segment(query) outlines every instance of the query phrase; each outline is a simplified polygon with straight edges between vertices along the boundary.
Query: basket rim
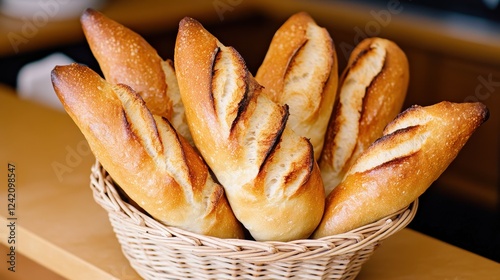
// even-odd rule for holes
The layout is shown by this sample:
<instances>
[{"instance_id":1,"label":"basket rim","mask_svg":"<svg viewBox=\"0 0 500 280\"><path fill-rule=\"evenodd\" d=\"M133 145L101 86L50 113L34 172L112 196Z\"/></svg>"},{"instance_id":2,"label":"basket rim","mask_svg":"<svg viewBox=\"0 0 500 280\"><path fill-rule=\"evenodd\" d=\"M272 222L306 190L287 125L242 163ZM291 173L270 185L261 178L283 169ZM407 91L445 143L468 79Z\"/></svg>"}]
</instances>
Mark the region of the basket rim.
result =
<instances>
[{"instance_id":1,"label":"basket rim","mask_svg":"<svg viewBox=\"0 0 500 280\"><path fill-rule=\"evenodd\" d=\"M381 241L404 228L412 221L416 214L418 207L418 198L405 207L379 220L347 232L315 239L300 239L289 241L258 241L246 239L224 238L209 236L192 232L175 227L166 225L162 223L123 200L116 188L116 184L97 158L91 169L91 186L95 201L111 215L118 215L131 225L136 227L144 233L149 234L157 240L158 236L181 239L188 246L204 246L237 252L241 252L249 250L260 250L271 254L292 252L306 252L319 249L335 255L341 255L356 251ZM112 228L116 231L114 224Z\"/></svg>"}]
</instances>

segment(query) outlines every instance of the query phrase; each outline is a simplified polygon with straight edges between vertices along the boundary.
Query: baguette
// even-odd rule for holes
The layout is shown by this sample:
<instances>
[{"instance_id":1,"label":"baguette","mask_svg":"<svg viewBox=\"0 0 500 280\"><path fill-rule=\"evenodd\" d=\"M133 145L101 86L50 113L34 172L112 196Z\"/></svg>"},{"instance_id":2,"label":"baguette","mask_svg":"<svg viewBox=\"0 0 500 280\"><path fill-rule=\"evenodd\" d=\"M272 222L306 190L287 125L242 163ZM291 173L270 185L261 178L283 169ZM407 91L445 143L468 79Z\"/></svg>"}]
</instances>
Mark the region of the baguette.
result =
<instances>
[{"instance_id":1,"label":"baguette","mask_svg":"<svg viewBox=\"0 0 500 280\"><path fill-rule=\"evenodd\" d=\"M398 115L401 110L405 98L409 80L409 70L407 58L404 53L394 42L377 37L363 40L353 51L349 59L348 64L341 77L338 96L326 134L326 139L319 163L327 195L339 184L348 169L368 146L382 135L383 128Z\"/></svg>"},{"instance_id":2,"label":"baguette","mask_svg":"<svg viewBox=\"0 0 500 280\"><path fill-rule=\"evenodd\" d=\"M186 108L186 115L195 144L225 190L230 204L237 218L244 225L255 240L274 240L285 241L306 238L310 235L319 223L324 209L325 196L319 168L314 159L312 146L306 138L299 136L286 126L288 114L287 106L274 103L261 92L262 88L249 73L244 61L234 48L224 46L197 21L186 17L180 23L176 42L174 59L181 96Z\"/></svg>"},{"instance_id":3,"label":"baguette","mask_svg":"<svg viewBox=\"0 0 500 280\"><path fill-rule=\"evenodd\" d=\"M382 136L367 149L350 168L342 182L328 195L324 217L312 238L317 238L345 232L385 217L408 205L422 194L444 171L457 155L472 134L488 117L488 110L482 103L451 103L446 101L427 107L414 106L399 114L397 118L387 125Z\"/></svg>"},{"instance_id":4,"label":"baguette","mask_svg":"<svg viewBox=\"0 0 500 280\"><path fill-rule=\"evenodd\" d=\"M318 159L322 149L326 131L335 99L338 81L338 70L336 53L333 42L327 30L318 26L314 20L305 12L300 12L290 17L276 32L272 40L267 53L255 76L256 80L264 87L263 91L270 99L279 104L288 104L290 113L287 125L299 135L309 138L315 152L315 159Z\"/></svg>"},{"instance_id":5,"label":"baguette","mask_svg":"<svg viewBox=\"0 0 500 280\"><path fill-rule=\"evenodd\" d=\"M198 233L225 238L244 238L242 226L235 218L224 194L223 188L213 181L203 160L183 137L177 134L166 118L151 114L141 97L129 87L121 84L115 85L110 84L89 68L82 65L72 64L65 66L56 66L52 72L52 80L54 88L65 109L80 129L94 154L113 179L125 192L129 197L154 218L167 225L177 227Z\"/></svg>"},{"instance_id":6,"label":"baguette","mask_svg":"<svg viewBox=\"0 0 500 280\"><path fill-rule=\"evenodd\" d=\"M119 23L92 9L86 9L80 19L84 33L90 48L100 67L106 80L114 84L125 84L131 87L142 97L153 114L167 118L181 135L192 143L190 133L185 118L185 110L180 97L173 62L169 59L164 61L153 47L140 35Z\"/></svg>"}]
</instances>

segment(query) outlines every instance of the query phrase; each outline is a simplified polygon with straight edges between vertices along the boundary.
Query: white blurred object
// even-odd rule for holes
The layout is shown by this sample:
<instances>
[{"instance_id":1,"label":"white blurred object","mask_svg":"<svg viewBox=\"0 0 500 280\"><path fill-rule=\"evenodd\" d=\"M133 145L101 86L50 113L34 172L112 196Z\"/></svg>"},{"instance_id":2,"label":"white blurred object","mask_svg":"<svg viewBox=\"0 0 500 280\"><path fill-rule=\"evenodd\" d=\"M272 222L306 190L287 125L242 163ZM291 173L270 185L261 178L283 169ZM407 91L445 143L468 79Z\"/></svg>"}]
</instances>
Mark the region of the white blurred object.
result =
<instances>
[{"instance_id":1,"label":"white blurred object","mask_svg":"<svg viewBox=\"0 0 500 280\"><path fill-rule=\"evenodd\" d=\"M1 4L0 9L3 14L13 17L20 18L38 23L45 23L49 21L69 19L79 17L86 8L92 8L96 9L100 7L104 4L105 0L1 0L0 3Z\"/></svg>"},{"instance_id":2,"label":"white blurred object","mask_svg":"<svg viewBox=\"0 0 500 280\"><path fill-rule=\"evenodd\" d=\"M17 76L17 91L20 98L34 101L43 105L63 111L65 111L53 88L51 80L51 72L56 65L67 65L74 62L71 58L61 53L55 53L37 61L29 63L22 67Z\"/></svg>"}]
</instances>

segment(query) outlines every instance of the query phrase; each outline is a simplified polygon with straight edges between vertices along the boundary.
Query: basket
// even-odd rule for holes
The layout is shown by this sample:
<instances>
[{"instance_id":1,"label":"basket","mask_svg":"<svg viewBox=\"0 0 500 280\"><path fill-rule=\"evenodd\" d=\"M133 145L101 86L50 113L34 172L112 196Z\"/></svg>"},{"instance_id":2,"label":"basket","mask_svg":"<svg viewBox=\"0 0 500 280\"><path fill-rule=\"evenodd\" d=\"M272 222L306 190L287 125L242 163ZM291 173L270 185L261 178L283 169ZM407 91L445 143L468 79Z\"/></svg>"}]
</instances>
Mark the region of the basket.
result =
<instances>
[{"instance_id":1,"label":"basket","mask_svg":"<svg viewBox=\"0 0 500 280\"><path fill-rule=\"evenodd\" d=\"M263 279L355 279L362 266L370 257L383 240L407 226L415 216L418 205L418 199L403 209L381 220L345 233L314 240L310 239L297 240L289 242L259 242L250 240L224 239L196 234L173 227L166 226L140 211L129 203L125 202L112 179L97 160L91 169L91 186L96 202L108 212L110 221L124 254L132 266L142 278L149 279Z\"/></svg>"}]
</instances>

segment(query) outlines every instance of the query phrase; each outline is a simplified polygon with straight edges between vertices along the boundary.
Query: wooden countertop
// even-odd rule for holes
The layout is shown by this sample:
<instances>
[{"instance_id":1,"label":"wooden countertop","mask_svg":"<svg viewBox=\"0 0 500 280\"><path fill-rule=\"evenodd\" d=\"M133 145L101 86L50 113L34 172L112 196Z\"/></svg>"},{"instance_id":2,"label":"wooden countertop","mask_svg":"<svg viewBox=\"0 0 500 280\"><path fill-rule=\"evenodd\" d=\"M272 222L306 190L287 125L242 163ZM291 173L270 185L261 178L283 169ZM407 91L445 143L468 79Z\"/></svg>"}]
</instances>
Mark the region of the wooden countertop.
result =
<instances>
[{"instance_id":1,"label":"wooden countertop","mask_svg":"<svg viewBox=\"0 0 500 280\"><path fill-rule=\"evenodd\" d=\"M7 164L15 164L16 181L16 253L28 257L47 269L69 279L139 279L124 257L103 209L94 202L89 185L89 170L94 160L82 135L67 114L16 98L14 90L0 85L0 162L3 169L0 173L0 208L0 243L8 245L9 232L5 229L9 223L7 209ZM409 229L404 229L384 242L361 272L358 279L493 279L500 275L500 264ZM8 264L4 260L0 266L0 279L14 275L8 269ZM31 279L20 277L31 269L18 263L16 279ZM7 254L5 245L1 247L3 257Z\"/></svg>"}]
</instances>

